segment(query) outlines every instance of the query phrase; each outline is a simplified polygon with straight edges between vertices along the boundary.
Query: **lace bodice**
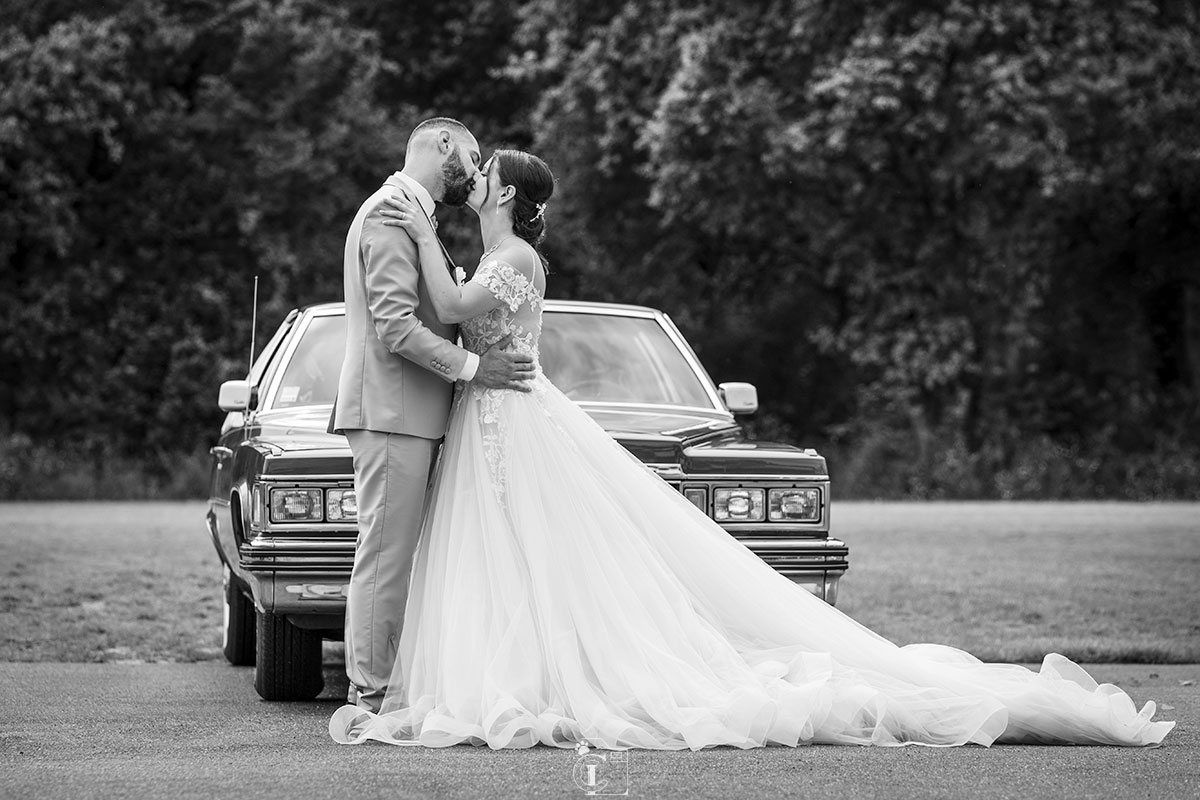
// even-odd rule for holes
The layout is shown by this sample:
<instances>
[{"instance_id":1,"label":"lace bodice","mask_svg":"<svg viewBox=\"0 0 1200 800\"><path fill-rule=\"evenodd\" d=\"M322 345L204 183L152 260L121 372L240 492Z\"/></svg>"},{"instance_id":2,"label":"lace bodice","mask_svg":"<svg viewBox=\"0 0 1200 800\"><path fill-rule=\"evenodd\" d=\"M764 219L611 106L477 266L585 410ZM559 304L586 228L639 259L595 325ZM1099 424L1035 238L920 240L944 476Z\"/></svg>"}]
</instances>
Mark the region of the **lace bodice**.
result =
<instances>
[{"instance_id":1,"label":"lace bodice","mask_svg":"<svg viewBox=\"0 0 1200 800\"><path fill-rule=\"evenodd\" d=\"M540 395L545 389L538 357L538 347L542 324L543 299L531 280L511 264L497 259L481 264L471 281L481 285L503 302L485 314L464 321L460 326L464 347L474 353L481 354L493 344L511 333L513 337L509 350L532 355L535 366L534 395ZM488 466L497 502L508 514L507 491L511 429L505 418L504 404L519 392L487 388L473 381L465 388L457 388L453 413L460 413L460 406L469 394L478 402L478 420L483 446L483 454Z\"/></svg>"},{"instance_id":2,"label":"lace bodice","mask_svg":"<svg viewBox=\"0 0 1200 800\"><path fill-rule=\"evenodd\" d=\"M538 357L538 342L541 332L543 299L530 279L510 263L494 259L480 265L471 281L480 284L504 303L483 315L464 321L460 327L464 348L481 355L492 343L513 332L513 350L533 355L536 364Z\"/></svg>"}]
</instances>

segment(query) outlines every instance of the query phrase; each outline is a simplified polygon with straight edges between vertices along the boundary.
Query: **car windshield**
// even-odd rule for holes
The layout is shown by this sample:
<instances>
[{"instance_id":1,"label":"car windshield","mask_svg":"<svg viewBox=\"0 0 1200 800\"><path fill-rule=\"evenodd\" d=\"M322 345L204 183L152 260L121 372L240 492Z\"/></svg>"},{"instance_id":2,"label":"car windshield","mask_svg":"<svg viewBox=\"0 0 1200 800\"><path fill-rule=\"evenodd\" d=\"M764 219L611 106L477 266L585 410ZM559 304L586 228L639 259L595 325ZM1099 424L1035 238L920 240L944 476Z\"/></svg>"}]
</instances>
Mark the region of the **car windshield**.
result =
<instances>
[{"instance_id":1,"label":"car windshield","mask_svg":"<svg viewBox=\"0 0 1200 800\"><path fill-rule=\"evenodd\" d=\"M340 315L312 316L283 373L273 404L274 408L285 408L333 403L339 381L345 343L345 316Z\"/></svg>"},{"instance_id":2,"label":"car windshield","mask_svg":"<svg viewBox=\"0 0 1200 800\"><path fill-rule=\"evenodd\" d=\"M681 351L655 319L586 313L546 312L540 350L542 368L551 381L572 400L700 407L711 408L713 404L703 385Z\"/></svg>"},{"instance_id":3,"label":"car windshield","mask_svg":"<svg viewBox=\"0 0 1200 800\"><path fill-rule=\"evenodd\" d=\"M574 401L614 402L711 408L713 402L683 354L656 319L590 313L546 312L541 340L541 363L548 378ZM344 353L345 319L342 314L312 316L280 377L272 405L276 409L334 403Z\"/></svg>"}]
</instances>

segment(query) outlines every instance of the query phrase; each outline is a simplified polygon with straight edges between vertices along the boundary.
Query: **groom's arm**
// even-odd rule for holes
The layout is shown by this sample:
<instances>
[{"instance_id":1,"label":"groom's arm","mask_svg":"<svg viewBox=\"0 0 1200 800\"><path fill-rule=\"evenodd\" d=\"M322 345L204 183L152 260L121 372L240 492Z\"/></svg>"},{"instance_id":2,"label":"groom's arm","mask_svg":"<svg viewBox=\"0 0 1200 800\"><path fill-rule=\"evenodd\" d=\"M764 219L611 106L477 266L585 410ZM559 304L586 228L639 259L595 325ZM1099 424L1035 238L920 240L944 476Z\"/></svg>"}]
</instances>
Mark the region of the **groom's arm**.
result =
<instances>
[{"instance_id":1,"label":"groom's arm","mask_svg":"<svg viewBox=\"0 0 1200 800\"><path fill-rule=\"evenodd\" d=\"M473 379L479 363L479 357L454 344L427 328L415 315L418 299L419 270L417 246L403 229L382 224L383 218L376 209L369 213L363 223L360 244L365 271L367 298L378 338L389 350L438 375L449 382Z\"/></svg>"}]
</instances>

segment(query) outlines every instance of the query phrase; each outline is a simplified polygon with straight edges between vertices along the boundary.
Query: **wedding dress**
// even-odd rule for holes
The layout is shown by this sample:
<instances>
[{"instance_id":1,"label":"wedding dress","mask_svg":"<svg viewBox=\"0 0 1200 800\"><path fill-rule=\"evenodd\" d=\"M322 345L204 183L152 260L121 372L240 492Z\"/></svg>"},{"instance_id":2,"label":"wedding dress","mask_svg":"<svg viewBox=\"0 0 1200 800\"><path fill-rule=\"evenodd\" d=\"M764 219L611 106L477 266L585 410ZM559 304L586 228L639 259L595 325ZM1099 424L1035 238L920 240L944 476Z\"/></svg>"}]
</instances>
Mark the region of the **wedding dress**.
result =
<instances>
[{"instance_id":1,"label":"wedding dress","mask_svg":"<svg viewBox=\"0 0 1200 800\"><path fill-rule=\"evenodd\" d=\"M1160 743L1176 723L1153 720L1154 702L1138 710L1129 696L1111 684L1098 685L1082 668L1059 654L1047 655L1038 673L1018 665L986 664L959 649L933 644L894 645L776 572L630 454L542 375L539 366L532 393L459 387L412 572L408 605L389 692L378 715L347 704L329 722L330 735L340 743L382 742L437 747L466 743L494 748L573 747L581 740L601 749L793 746L812 743L943 746L1005 742L1149 745ZM505 303L461 325L465 347L477 353L510 332L515 347L537 358L543 300L526 275L508 263L491 260L472 277Z\"/></svg>"}]
</instances>

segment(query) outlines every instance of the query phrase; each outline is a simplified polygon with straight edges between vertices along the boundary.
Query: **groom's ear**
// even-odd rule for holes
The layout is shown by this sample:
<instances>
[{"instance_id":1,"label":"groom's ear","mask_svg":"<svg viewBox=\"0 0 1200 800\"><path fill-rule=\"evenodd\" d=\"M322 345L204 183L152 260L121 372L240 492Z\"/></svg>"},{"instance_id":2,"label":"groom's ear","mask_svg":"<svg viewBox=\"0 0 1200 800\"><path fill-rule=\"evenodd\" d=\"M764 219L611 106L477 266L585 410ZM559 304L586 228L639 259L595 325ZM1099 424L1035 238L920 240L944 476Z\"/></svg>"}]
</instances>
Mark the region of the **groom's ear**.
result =
<instances>
[{"instance_id":1,"label":"groom's ear","mask_svg":"<svg viewBox=\"0 0 1200 800\"><path fill-rule=\"evenodd\" d=\"M453 149L454 143L453 138L449 130L443 129L438 131L437 138L437 144L439 153L443 155L448 155Z\"/></svg>"}]
</instances>

